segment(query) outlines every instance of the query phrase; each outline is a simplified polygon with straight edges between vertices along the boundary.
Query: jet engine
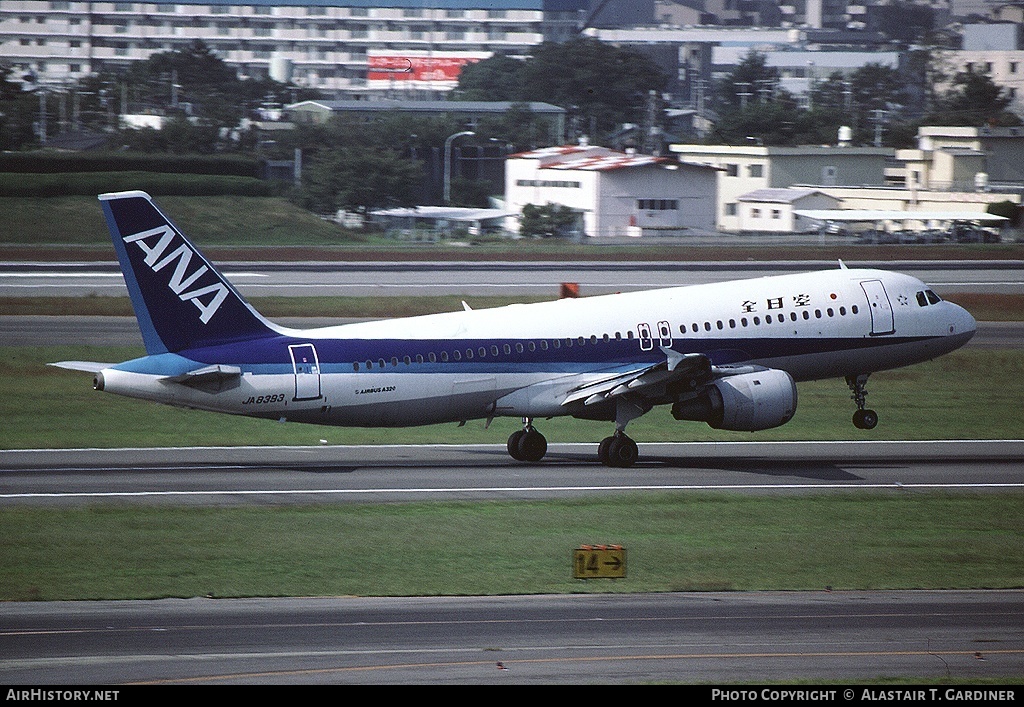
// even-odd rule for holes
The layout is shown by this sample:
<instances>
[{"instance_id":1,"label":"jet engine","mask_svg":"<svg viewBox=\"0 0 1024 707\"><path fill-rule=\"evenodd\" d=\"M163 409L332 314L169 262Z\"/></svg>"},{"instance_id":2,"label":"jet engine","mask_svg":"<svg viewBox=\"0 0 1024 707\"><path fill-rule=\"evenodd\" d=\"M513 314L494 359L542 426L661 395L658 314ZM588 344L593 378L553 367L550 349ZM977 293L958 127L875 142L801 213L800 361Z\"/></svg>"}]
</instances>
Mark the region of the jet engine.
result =
<instances>
[{"instance_id":1,"label":"jet engine","mask_svg":"<svg viewBox=\"0 0 1024 707\"><path fill-rule=\"evenodd\" d=\"M737 431L755 431L777 427L789 421L796 411L797 391L793 378L785 371L772 369L735 375L717 379L692 398L674 403L671 409L673 417L678 420L699 421L707 422L712 428Z\"/></svg>"}]
</instances>

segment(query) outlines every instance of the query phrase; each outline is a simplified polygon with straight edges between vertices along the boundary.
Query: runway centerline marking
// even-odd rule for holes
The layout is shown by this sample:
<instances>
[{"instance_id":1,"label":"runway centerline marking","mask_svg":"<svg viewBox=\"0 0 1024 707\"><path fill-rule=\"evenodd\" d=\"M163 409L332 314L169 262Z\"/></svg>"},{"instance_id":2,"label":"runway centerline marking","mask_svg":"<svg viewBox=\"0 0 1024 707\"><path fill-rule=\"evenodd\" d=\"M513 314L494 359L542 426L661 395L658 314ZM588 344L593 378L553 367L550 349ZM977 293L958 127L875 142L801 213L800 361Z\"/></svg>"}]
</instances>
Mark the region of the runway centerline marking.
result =
<instances>
[{"instance_id":1,"label":"runway centerline marking","mask_svg":"<svg viewBox=\"0 0 1024 707\"><path fill-rule=\"evenodd\" d=\"M1024 489L1024 483L1003 483L921 484L896 482L880 484L851 484L705 485L692 484L676 485L549 486L532 487L527 486L384 489L258 489L178 491L94 492L34 492L10 494L0 494L0 499L63 498L115 498L237 496L341 495L404 494L497 493L520 492L542 492L551 493L588 491L592 492L651 491L680 490L684 491L761 490L853 490L874 489L897 490L920 489L936 490L949 489Z\"/></svg>"}]
</instances>

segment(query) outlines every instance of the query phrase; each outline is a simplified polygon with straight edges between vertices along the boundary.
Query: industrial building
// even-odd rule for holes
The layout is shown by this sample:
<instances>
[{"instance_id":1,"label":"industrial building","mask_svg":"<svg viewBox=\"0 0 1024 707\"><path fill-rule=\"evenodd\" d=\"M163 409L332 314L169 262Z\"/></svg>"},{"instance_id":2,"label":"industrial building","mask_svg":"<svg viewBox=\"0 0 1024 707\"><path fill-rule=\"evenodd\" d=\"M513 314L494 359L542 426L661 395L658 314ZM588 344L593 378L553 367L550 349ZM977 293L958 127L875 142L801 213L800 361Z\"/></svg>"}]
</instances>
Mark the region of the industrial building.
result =
<instances>
[{"instance_id":1,"label":"industrial building","mask_svg":"<svg viewBox=\"0 0 1024 707\"><path fill-rule=\"evenodd\" d=\"M609 237L655 235L683 235L688 231L711 232L715 228L716 169L705 165L681 162L676 159L617 151L585 144L545 148L512 155L506 160L505 209L520 215L527 204L541 206L552 204L568 207L580 214L581 234L590 237ZM509 231L519 231L515 218L506 225Z\"/></svg>"}]
</instances>

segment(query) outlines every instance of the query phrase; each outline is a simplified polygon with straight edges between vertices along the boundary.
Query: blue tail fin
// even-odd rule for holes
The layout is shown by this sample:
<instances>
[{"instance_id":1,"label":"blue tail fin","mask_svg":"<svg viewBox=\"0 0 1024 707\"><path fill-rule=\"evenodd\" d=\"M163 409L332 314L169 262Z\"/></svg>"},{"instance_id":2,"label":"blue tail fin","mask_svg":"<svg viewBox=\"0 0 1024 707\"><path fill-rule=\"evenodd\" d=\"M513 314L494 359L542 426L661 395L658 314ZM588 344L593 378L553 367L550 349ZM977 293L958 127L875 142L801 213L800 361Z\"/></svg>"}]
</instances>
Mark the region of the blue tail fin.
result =
<instances>
[{"instance_id":1,"label":"blue tail fin","mask_svg":"<svg viewBox=\"0 0 1024 707\"><path fill-rule=\"evenodd\" d=\"M99 195L103 210L120 263L148 353L157 354L275 335L272 325L252 308L241 295L156 206L149 195L139 190Z\"/></svg>"}]
</instances>

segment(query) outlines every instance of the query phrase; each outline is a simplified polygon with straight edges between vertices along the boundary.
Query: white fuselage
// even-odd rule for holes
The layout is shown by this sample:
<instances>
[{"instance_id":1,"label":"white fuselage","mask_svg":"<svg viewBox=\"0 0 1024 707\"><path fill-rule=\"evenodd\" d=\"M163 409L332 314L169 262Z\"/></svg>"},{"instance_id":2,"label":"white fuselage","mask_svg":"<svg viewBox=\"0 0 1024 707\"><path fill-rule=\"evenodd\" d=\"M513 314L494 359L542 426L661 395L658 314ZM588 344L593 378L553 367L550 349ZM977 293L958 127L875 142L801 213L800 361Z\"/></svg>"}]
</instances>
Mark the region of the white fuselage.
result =
<instances>
[{"instance_id":1,"label":"white fuselage","mask_svg":"<svg viewBox=\"0 0 1024 707\"><path fill-rule=\"evenodd\" d=\"M579 406L565 405L568 392L589 381L665 360L665 350L706 355L715 366L752 365L787 371L796 381L859 375L925 361L961 346L975 331L975 320L959 306L939 300L918 279L884 270L844 269L666 289L351 324L311 330L278 329L279 340L250 345L244 343L170 354L155 367L152 356L102 371L104 390L176 405L263 417L352 426L405 426L497 416L535 417L579 414ZM167 368L180 358L182 370L199 364L237 366L243 373L230 387L192 386L169 380Z\"/></svg>"}]
</instances>

